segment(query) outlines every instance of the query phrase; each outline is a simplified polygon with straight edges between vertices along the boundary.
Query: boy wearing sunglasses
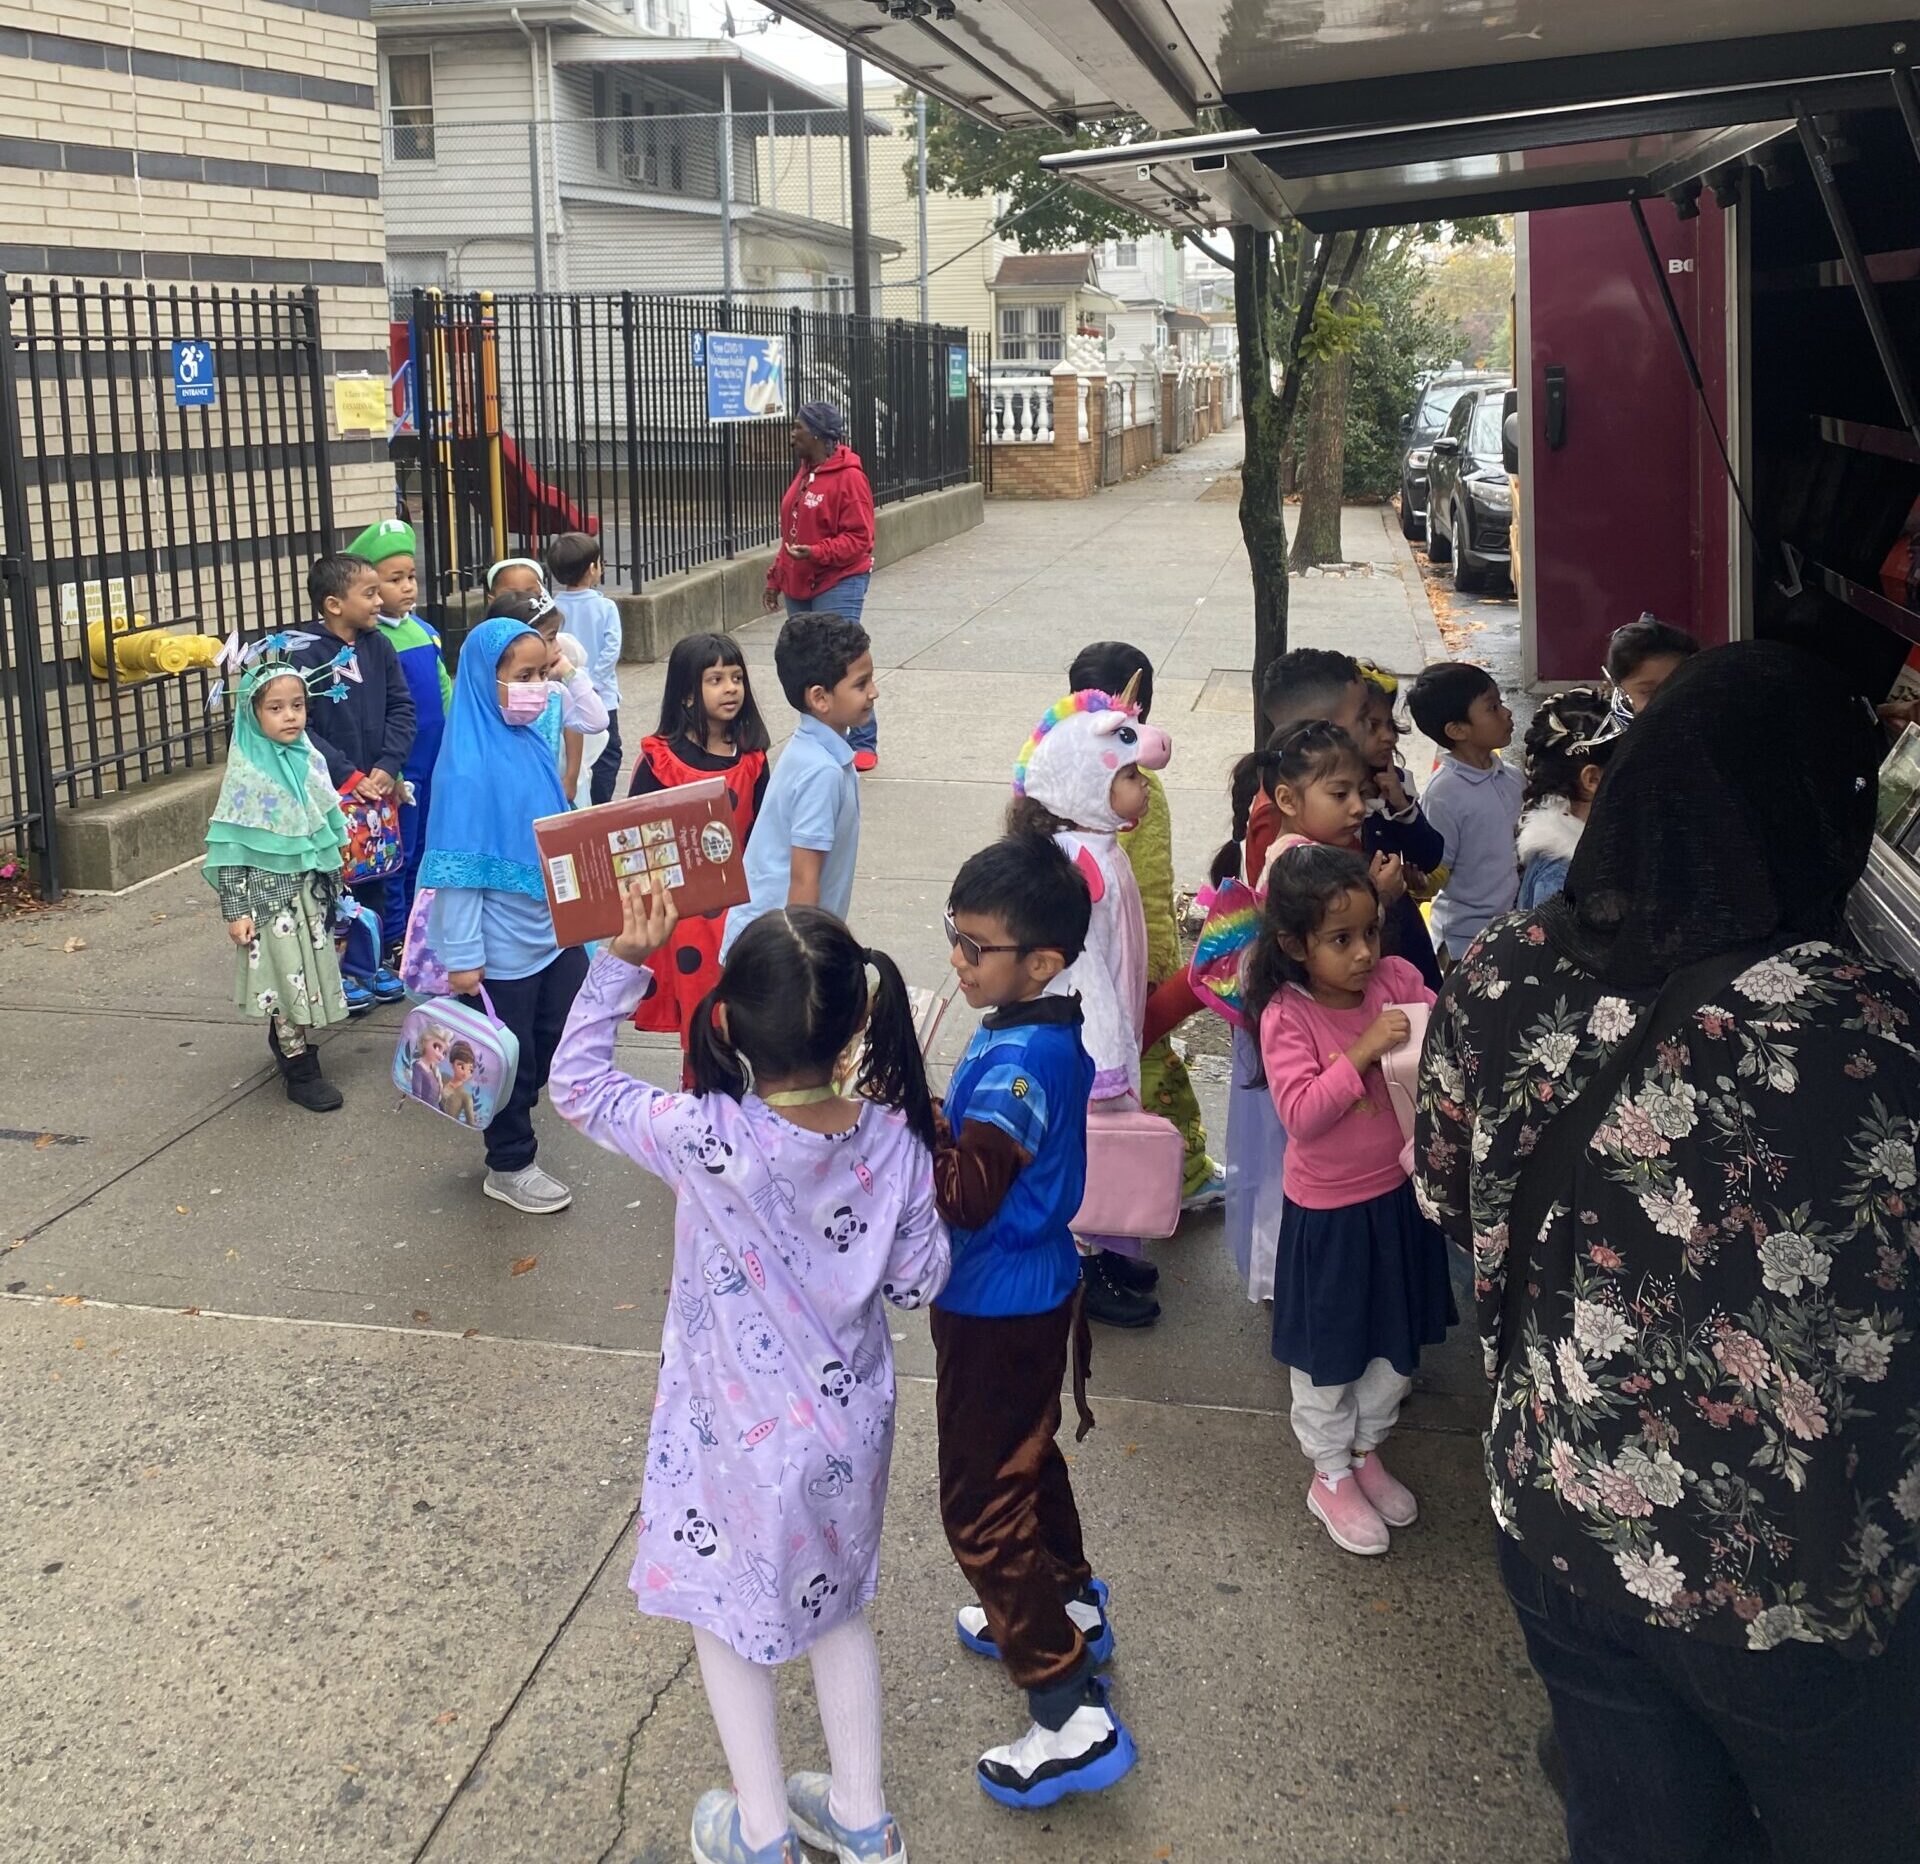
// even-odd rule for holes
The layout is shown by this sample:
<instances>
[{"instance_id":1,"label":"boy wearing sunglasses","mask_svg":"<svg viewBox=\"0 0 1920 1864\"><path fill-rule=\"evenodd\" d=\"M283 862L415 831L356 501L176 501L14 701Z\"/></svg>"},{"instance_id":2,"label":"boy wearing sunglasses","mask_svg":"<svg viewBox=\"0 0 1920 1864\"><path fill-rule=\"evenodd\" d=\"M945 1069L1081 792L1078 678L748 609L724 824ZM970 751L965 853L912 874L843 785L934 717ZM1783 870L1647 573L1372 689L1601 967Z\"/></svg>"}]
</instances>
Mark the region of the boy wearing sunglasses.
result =
<instances>
[{"instance_id":1,"label":"boy wearing sunglasses","mask_svg":"<svg viewBox=\"0 0 1920 1864\"><path fill-rule=\"evenodd\" d=\"M954 882L945 921L961 995L986 1016L951 1078L935 1155L935 1197L953 1236L953 1274L932 1307L941 1515L952 1550L978 1601L957 1613L956 1633L967 1650L1002 1663L1027 1696L1032 1725L1023 1736L980 1757L975 1773L982 1790L1001 1804L1032 1809L1112 1785L1134 1765L1133 1738L1112 1712L1096 1670L1113 1655L1105 1586L1088 1565L1067 1466L1055 1441L1071 1344L1079 1438L1093 1426L1083 1397L1090 1342L1079 1304L1080 1264L1070 1226L1084 1196L1087 1110L1095 1070L1082 1042L1080 999L1060 983L1086 942L1092 901L1077 868L1050 836L1014 834L969 858Z\"/></svg>"}]
</instances>

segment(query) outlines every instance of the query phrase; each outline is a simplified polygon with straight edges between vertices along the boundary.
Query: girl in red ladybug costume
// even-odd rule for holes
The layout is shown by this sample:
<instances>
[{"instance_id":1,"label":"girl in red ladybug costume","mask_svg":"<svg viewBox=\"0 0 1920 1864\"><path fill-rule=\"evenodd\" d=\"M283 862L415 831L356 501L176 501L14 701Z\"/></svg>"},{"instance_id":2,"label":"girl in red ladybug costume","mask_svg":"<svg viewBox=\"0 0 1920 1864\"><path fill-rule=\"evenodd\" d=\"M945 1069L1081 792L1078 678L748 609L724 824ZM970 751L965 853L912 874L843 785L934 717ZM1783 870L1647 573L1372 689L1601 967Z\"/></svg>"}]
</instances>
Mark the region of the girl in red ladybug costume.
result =
<instances>
[{"instance_id":1,"label":"girl in red ladybug costume","mask_svg":"<svg viewBox=\"0 0 1920 1864\"><path fill-rule=\"evenodd\" d=\"M768 782L768 733L753 697L742 650L729 636L702 633L679 641L670 652L658 729L643 740L628 794L642 795L719 776L729 789L739 844L744 849ZM651 967L657 987L634 1014L634 1026L645 1031L678 1033L684 1052L691 1011L719 980L718 953L725 915L682 917L668 946Z\"/></svg>"}]
</instances>

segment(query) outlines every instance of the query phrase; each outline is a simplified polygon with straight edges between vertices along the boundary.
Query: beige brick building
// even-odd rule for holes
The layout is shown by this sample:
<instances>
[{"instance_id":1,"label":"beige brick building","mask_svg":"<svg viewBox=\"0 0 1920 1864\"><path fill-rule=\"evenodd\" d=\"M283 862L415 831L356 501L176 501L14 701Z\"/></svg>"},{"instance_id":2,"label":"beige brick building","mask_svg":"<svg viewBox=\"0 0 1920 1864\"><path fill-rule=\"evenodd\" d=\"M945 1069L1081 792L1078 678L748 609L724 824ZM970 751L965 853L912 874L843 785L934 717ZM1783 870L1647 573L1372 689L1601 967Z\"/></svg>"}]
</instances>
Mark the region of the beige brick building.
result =
<instances>
[{"instance_id":1,"label":"beige brick building","mask_svg":"<svg viewBox=\"0 0 1920 1864\"><path fill-rule=\"evenodd\" d=\"M0 0L0 268L12 281L74 278L174 288L317 288L325 371L386 375L388 364L376 53L367 0ZM393 508L385 436L335 436L331 446L336 525L346 534Z\"/></svg>"}]
</instances>

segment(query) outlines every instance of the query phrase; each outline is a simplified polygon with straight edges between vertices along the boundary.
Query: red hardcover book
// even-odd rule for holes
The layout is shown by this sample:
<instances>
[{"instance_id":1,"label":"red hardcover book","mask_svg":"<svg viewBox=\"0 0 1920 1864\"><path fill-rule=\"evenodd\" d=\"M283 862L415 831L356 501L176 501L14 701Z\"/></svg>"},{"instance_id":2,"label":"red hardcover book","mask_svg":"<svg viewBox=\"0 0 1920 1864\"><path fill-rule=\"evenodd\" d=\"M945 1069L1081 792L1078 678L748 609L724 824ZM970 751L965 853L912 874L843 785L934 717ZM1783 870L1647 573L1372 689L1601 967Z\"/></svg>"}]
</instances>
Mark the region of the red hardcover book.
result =
<instances>
[{"instance_id":1,"label":"red hardcover book","mask_svg":"<svg viewBox=\"0 0 1920 1864\"><path fill-rule=\"evenodd\" d=\"M556 939L564 947L617 936L623 925L622 890L628 881L655 872L662 876L682 917L715 913L749 899L742 843L734 824L732 798L718 777L536 820L534 827Z\"/></svg>"}]
</instances>

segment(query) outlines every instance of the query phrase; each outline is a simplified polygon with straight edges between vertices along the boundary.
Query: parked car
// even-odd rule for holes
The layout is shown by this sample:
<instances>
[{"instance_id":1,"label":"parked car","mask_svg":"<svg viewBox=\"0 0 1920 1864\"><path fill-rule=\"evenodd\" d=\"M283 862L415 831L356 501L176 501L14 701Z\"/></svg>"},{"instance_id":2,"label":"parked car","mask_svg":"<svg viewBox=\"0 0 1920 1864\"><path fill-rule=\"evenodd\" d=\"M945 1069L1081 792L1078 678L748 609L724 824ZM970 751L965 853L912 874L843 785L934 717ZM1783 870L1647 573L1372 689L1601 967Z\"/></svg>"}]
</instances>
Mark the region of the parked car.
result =
<instances>
[{"instance_id":1,"label":"parked car","mask_svg":"<svg viewBox=\"0 0 1920 1864\"><path fill-rule=\"evenodd\" d=\"M1414 411L1403 418L1401 425L1402 442L1400 516L1403 535L1412 542L1425 538L1430 448L1434 440L1444 429L1456 403L1470 388L1503 382L1503 378L1484 372L1453 370L1432 377L1421 387Z\"/></svg>"},{"instance_id":2,"label":"parked car","mask_svg":"<svg viewBox=\"0 0 1920 1864\"><path fill-rule=\"evenodd\" d=\"M1509 574L1512 489L1506 465L1503 426L1510 407L1510 384L1498 382L1468 389L1455 401L1443 432L1433 441L1428 464L1427 550L1430 561L1440 565L1452 561L1454 584L1463 593L1479 592L1505 583Z\"/></svg>"}]
</instances>

